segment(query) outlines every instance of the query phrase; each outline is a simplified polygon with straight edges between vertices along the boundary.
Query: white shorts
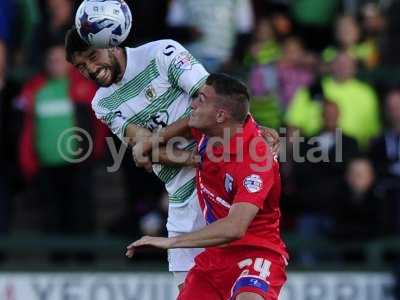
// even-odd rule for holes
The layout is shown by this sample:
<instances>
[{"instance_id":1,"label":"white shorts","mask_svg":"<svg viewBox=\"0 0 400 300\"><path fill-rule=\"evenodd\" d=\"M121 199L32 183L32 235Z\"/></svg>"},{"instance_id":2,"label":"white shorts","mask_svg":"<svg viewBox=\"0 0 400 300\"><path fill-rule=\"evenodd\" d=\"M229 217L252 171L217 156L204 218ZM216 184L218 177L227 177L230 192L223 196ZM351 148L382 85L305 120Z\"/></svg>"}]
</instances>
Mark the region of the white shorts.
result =
<instances>
[{"instance_id":1,"label":"white shorts","mask_svg":"<svg viewBox=\"0 0 400 300\"><path fill-rule=\"evenodd\" d=\"M188 273L189 272L172 272L173 274L174 285L179 289L179 286L183 284L184 284L186 277Z\"/></svg>"},{"instance_id":2,"label":"white shorts","mask_svg":"<svg viewBox=\"0 0 400 300\"><path fill-rule=\"evenodd\" d=\"M188 272L194 265L194 258L205 249L201 248L178 248L176 249L169 249L168 252L169 272ZM175 236L180 234L174 233L170 233L169 236Z\"/></svg>"},{"instance_id":3,"label":"white shorts","mask_svg":"<svg viewBox=\"0 0 400 300\"><path fill-rule=\"evenodd\" d=\"M204 227L206 224L198 202L196 189L190 199L185 205L179 207L169 206L169 214L167 226L169 237L177 236L181 234L198 230ZM187 273L194 265L194 258L205 249L200 248L181 248L177 249L169 249L168 253L169 271L174 273L174 279L177 284L178 285L184 282Z\"/></svg>"},{"instance_id":4,"label":"white shorts","mask_svg":"<svg viewBox=\"0 0 400 300\"><path fill-rule=\"evenodd\" d=\"M173 205L169 204L168 215L167 228L168 232L182 233L186 233L201 229L201 228L205 227L206 223L200 207L196 189L195 189L190 198L184 205L178 206Z\"/></svg>"}]
</instances>

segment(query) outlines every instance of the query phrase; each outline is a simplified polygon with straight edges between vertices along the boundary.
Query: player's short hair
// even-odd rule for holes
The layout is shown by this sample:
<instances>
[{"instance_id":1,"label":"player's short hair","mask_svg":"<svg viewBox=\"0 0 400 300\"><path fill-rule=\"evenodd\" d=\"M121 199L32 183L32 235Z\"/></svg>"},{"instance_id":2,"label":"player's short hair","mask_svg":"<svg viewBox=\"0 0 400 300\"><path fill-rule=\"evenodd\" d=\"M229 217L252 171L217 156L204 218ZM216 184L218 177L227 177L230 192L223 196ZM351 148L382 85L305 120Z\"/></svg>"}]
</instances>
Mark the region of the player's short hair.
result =
<instances>
[{"instance_id":1,"label":"player's short hair","mask_svg":"<svg viewBox=\"0 0 400 300\"><path fill-rule=\"evenodd\" d=\"M213 87L216 92L221 98L217 105L229 111L230 114L234 120L243 123L245 120L249 112L249 108L250 96L247 86L239 80L232 77L228 75L221 73L214 73L210 74L206 81L206 84Z\"/></svg>"},{"instance_id":2,"label":"player's short hair","mask_svg":"<svg viewBox=\"0 0 400 300\"><path fill-rule=\"evenodd\" d=\"M74 54L78 52L82 52L87 50L91 47L86 42L82 40L78 33L77 29L73 26L72 28L68 30L65 37L65 41L66 59L68 62L72 63L72 61Z\"/></svg>"}]
</instances>

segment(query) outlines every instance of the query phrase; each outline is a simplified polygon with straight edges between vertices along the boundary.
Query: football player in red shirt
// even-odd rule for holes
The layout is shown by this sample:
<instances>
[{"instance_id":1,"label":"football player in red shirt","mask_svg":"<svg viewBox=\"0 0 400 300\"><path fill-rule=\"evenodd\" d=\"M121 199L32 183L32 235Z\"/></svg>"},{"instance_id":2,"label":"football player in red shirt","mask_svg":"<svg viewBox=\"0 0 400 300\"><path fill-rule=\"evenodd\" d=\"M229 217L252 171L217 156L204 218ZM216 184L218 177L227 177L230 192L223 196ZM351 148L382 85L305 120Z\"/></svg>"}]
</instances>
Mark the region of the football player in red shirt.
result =
<instances>
[{"instance_id":1,"label":"football player in red shirt","mask_svg":"<svg viewBox=\"0 0 400 300\"><path fill-rule=\"evenodd\" d=\"M153 246L166 249L206 247L205 251L196 257L194 266L189 273L178 297L181 300L227 299L238 300L278 299L279 293L286 279L286 268L288 256L285 245L281 239L279 226L281 213L279 207L281 188L278 161L273 156L256 123L249 113L249 96L246 86L235 79L223 74L211 74L192 105L193 111L188 123L192 130L192 136L197 140L200 162L197 167L196 181L198 197L207 223L206 227L198 231L169 238L146 236L128 246L127 256L131 257L134 253L135 248L143 246Z\"/></svg>"}]
</instances>

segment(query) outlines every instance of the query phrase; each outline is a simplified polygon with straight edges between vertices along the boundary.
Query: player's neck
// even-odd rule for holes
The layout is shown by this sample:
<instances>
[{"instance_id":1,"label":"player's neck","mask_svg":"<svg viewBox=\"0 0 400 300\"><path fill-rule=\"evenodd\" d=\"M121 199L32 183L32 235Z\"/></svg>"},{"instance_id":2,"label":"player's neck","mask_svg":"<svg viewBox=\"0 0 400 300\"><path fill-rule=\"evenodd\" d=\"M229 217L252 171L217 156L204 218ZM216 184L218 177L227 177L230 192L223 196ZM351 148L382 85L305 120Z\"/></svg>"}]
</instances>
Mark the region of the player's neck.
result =
<instances>
[{"instance_id":1,"label":"player's neck","mask_svg":"<svg viewBox=\"0 0 400 300\"><path fill-rule=\"evenodd\" d=\"M206 134L207 136L214 137L219 137L223 139L227 138L231 138L236 134L242 131L243 131L243 124L237 123L229 123L227 124L225 123L210 129L208 134L207 132Z\"/></svg>"}]
</instances>

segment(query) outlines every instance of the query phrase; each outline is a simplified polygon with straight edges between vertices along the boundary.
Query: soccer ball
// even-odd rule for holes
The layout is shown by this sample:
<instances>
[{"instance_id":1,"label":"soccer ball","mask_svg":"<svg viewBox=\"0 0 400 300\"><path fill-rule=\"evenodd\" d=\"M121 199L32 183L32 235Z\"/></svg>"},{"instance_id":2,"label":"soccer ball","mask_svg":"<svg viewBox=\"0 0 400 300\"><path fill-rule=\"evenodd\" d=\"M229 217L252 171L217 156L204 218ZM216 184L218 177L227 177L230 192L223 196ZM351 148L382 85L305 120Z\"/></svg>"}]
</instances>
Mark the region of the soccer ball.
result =
<instances>
[{"instance_id":1,"label":"soccer ball","mask_svg":"<svg viewBox=\"0 0 400 300\"><path fill-rule=\"evenodd\" d=\"M130 31L132 24L132 15L128 6L124 0L84 0L79 7L75 16L75 25L81 38L90 45L96 48L107 48L119 45L126 39Z\"/></svg>"}]
</instances>

